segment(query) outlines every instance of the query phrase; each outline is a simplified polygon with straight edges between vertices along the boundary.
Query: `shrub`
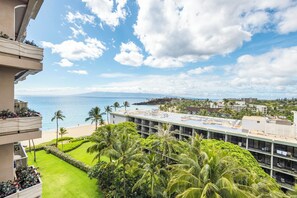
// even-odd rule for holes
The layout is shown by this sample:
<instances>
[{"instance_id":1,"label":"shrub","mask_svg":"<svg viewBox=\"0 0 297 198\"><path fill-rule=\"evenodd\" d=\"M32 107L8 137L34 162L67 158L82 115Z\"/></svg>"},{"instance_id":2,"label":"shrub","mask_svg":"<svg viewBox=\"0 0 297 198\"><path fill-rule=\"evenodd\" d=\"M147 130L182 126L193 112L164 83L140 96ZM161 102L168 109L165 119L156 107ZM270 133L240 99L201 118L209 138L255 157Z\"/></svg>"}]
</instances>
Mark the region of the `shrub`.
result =
<instances>
[{"instance_id":1,"label":"shrub","mask_svg":"<svg viewBox=\"0 0 297 198\"><path fill-rule=\"evenodd\" d=\"M28 188L37 184L40 183L39 178L39 173L36 172L34 167L22 167L24 168L17 169L16 172L18 186L19 190L22 190Z\"/></svg>"},{"instance_id":2,"label":"shrub","mask_svg":"<svg viewBox=\"0 0 297 198\"><path fill-rule=\"evenodd\" d=\"M91 170L91 167L73 158L69 155L61 151L55 147L51 146L45 146L44 148L46 152L52 154L66 162L76 167L85 172L87 172Z\"/></svg>"},{"instance_id":3,"label":"shrub","mask_svg":"<svg viewBox=\"0 0 297 198\"><path fill-rule=\"evenodd\" d=\"M89 142L89 140L79 140L77 141L72 141L68 143L63 145L63 153L64 152L68 152L73 150L77 148L83 144L84 143ZM62 145L60 144L59 143L58 147L61 151L62 149Z\"/></svg>"},{"instance_id":4,"label":"shrub","mask_svg":"<svg viewBox=\"0 0 297 198\"><path fill-rule=\"evenodd\" d=\"M14 183L15 182L9 181L5 182L0 182L0 198L3 198L10 195L14 193L16 193L17 189Z\"/></svg>"}]
</instances>

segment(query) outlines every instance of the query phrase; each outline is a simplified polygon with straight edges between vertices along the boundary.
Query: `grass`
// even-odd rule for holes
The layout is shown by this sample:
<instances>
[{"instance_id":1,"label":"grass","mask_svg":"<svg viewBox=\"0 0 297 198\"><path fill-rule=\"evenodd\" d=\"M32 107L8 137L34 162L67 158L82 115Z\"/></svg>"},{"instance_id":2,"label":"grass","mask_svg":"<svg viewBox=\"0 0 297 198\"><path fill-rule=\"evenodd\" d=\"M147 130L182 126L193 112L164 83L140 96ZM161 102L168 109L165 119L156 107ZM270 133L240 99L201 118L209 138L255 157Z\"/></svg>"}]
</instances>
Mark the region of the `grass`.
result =
<instances>
[{"instance_id":1,"label":"grass","mask_svg":"<svg viewBox=\"0 0 297 198\"><path fill-rule=\"evenodd\" d=\"M94 152L93 154L87 153L87 148L88 148L94 144L95 143L89 142L82 144L81 146L67 153L75 159L80 161L90 166L94 166L95 165L97 161L95 160L93 161L94 158L96 154ZM109 161L109 158L105 156L101 156L101 160L104 161Z\"/></svg>"},{"instance_id":2,"label":"grass","mask_svg":"<svg viewBox=\"0 0 297 198\"><path fill-rule=\"evenodd\" d=\"M44 151L37 151L37 163L33 163L33 152L28 154L28 164L40 168L37 170L41 173L41 177L43 184L42 198L63 197L80 197L84 198L103 197L102 193L98 192L98 188L96 184L96 180L92 180L88 177L86 173L80 170L58 158L50 154L48 154Z\"/></svg>"}]
</instances>

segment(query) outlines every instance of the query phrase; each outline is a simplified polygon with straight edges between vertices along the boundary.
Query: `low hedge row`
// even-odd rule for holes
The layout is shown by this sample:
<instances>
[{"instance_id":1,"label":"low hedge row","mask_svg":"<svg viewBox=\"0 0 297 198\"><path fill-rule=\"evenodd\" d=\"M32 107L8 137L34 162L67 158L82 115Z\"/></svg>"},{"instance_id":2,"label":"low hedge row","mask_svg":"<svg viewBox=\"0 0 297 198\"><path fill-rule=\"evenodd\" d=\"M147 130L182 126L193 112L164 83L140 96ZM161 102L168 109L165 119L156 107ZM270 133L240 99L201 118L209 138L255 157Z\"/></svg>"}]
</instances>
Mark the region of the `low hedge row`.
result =
<instances>
[{"instance_id":1,"label":"low hedge row","mask_svg":"<svg viewBox=\"0 0 297 198\"><path fill-rule=\"evenodd\" d=\"M69 152L79 147L83 144L87 142L88 142L90 141L86 139L84 140L72 141L66 144L65 143L62 147L62 144L59 144L58 146L59 150L63 150L63 152Z\"/></svg>"},{"instance_id":2,"label":"low hedge row","mask_svg":"<svg viewBox=\"0 0 297 198\"><path fill-rule=\"evenodd\" d=\"M89 172L91 169L91 167L73 158L67 154L61 151L55 147L51 146L45 146L44 149L46 152L52 154L66 162L76 167L85 172Z\"/></svg>"}]
</instances>

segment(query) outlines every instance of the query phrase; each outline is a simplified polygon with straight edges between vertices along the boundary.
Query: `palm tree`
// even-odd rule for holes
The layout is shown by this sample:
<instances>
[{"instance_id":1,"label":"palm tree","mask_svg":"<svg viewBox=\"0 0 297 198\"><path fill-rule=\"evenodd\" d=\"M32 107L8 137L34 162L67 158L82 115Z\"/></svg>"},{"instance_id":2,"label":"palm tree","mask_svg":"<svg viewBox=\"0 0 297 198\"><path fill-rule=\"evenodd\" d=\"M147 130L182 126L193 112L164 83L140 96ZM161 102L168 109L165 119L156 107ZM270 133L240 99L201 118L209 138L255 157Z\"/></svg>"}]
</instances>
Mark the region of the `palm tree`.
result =
<instances>
[{"instance_id":1,"label":"palm tree","mask_svg":"<svg viewBox=\"0 0 297 198\"><path fill-rule=\"evenodd\" d=\"M109 115L111 111L112 113L112 107L111 106L107 106L105 107L105 111L107 118L107 122L109 125Z\"/></svg>"},{"instance_id":2,"label":"palm tree","mask_svg":"<svg viewBox=\"0 0 297 198\"><path fill-rule=\"evenodd\" d=\"M95 130L97 130L98 126L98 121L99 123L101 119L102 121L102 116L106 113L102 113L100 112L101 110L100 108L96 106L97 107L92 108L89 112L88 115L90 116L85 119L86 122L90 120L91 120L91 123L92 125L95 121Z\"/></svg>"},{"instance_id":3,"label":"palm tree","mask_svg":"<svg viewBox=\"0 0 297 198\"><path fill-rule=\"evenodd\" d=\"M162 167L162 159L158 157L160 155L153 154L143 155L142 161L143 167L140 169L143 175L142 176L134 185L132 189L133 191L138 188L141 188L144 184L148 186L150 189L149 195L152 197L163 197L163 193L165 190L167 182L168 174L165 168Z\"/></svg>"},{"instance_id":4,"label":"palm tree","mask_svg":"<svg viewBox=\"0 0 297 198\"><path fill-rule=\"evenodd\" d=\"M95 157L94 156L94 160L97 159L98 159L100 163L100 156L101 158L102 154L108 153L108 150L112 148L113 143L115 142L115 138L117 134L117 128L113 125L110 124L102 127L101 127L92 135L90 140L94 143L94 144L87 149L87 152L90 153L97 153ZM111 162L111 158L110 156L110 160Z\"/></svg>"},{"instance_id":5,"label":"palm tree","mask_svg":"<svg viewBox=\"0 0 297 198\"><path fill-rule=\"evenodd\" d=\"M58 147L58 134L59 124L59 120L64 120L65 116L64 116L62 111L60 110L58 110L58 111L54 113L54 117L51 119L52 123L55 119L56 121L56 128L57 126L56 131L56 147Z\"/></svg>"},{"instance_id":6,"label":"palm tree","mask_svg":"<svg viewBox=\"0 0 297 198\"><path fill-rule=\"evenodd\" d=\"M196 136L192 147L188 153L181 154L178 159L179 163L172 165L173 174L169 182L167 190L171 194L175 194L179 197L187 198L188 197L201 197L205 198L212 197L242 197L246 198L250 197L254 197L251 193L252 189L248 187L251 185L247 184L245 190L241 188L240 182L247 181L250 174L246 169L240 167L232 158L225 153L212 151L210 150L205 153L201 153L199 140ZM196 149L198 153L192 152Z\"/></svg>"},{"instance_id":7,"label":"palm tree","mask_svg":"<svg viewBox=\"0 0 297 198\"><path fill-rule=\"evenodd\" d=\"M112 107L114 107L115 112L116 110L116 109L121 107L119 103L117 102L115 102Z\"/></svg>"},{"instance_id":8,"label":"palm tree","mask_svg":"<svg viewBox=\"0 0 297 198\"><path fill-rule=\"evenodd\" d=\"M125 106L125 110L126 112L126 108L130 106L129 102L127 101L126 100L123 104L124 108Z\"/></svg>"},{"instance_id":9,"label":"palm tree","mask_svg":"<svg viewBox=\"0 0 297 198\"><path fill-rule=\"evenodd\" d=\"M141 157L143 156L143 154L139 148L140 147L140 143L134 139L130 137L130 135L124 132L117 136L116 142L112 145L112 149L110 150L109 151L109 155L115 162L117 167L121 167L121 168L123 175L123 197L125 197L126 198L127 184L126 172L127 168L131 167L131 165Z\"/></svg>"},{"instance_id":10,"label":"palm tree","mask_svg":"<svg viewBox=\"0 0 297 198\"><path fill-rule=\"evenodd\" d=\"M62 137L68 133L66 128L62 127L61 126L59 134L61 139L64 138ZM62 152L63 150L63 139L62 141Z\"/></svg>"}]
</instances>

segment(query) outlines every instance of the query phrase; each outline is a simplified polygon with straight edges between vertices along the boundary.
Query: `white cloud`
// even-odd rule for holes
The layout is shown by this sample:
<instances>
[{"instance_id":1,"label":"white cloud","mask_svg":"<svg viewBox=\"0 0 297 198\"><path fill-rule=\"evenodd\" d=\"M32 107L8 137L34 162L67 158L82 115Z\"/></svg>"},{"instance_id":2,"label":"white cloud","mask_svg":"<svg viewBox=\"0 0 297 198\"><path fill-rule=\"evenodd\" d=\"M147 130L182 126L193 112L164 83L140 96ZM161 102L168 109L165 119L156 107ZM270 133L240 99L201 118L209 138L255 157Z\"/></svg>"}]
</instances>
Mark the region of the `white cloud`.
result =
<instances>
[{"instance_id":1,"label":"white cloud","mask_svg":"<svg viewBox=\"0 0 297 198\"><path fill-rule=\"evenodd\" d=\"M130 77L134 76L132 74L122 73L103 73L99 75L99 77L104 78L121 78Z\"/></svg>"},{"instance_id":2,"label":"white cloud","mask_svg":"<svg viewBox=\"0 0 297 198\"><path fill-rule=\"evenodd\" d=\"M89 73L85 70L70 70L67 72L81 75L86 75Z\"/></svg>"},{"instance_id":3,"label":"white cloud","mask_svg":"<svg viewBox=\"0 0 297 198\"><path fill-rule=\"evenodd\" d=\"M272 87L281 86L288 86L295 84L297 81L297 47L291 47L287 48L275 49L271 51L257 56L245 55L242 56L237 59L237 63L233 67L232 72L235 76L231 83L235 85L242 86L263 86L267 87L272 86Z\"/></svg>"},{"instance_id":4,"label":"white cloud","mask_svg":"<svg viewBox=\"0 0 297 198\"><path fill-rule=\"evenodd\" d=\"M79 35L86 36L86 34L81 26L77 26L75 27L70 27L70 28L72 32L72 36L73 38L77 38Z\"/></svg>"},{"instance_id":5,"label":"white cloud","mask_svg":"<svg viewBox=\"0 0 297 198\"><path fill-rule=\"evenodd\" d=\"M109 26L113 28L119 25L120 21L125 19L127 14L125 7L127 0L82 0L91 11L94 14L103 22L107 24Z\"/></svg>"},{"instance_id":6,"label":"white cloud","mask_svg":"<svg viewBox=\"0 0 297 198\"><path fill-rule=\"evenodd\" d=\"M262 98L291 97L296 97L297 93L297 46L289 48L275 49L263 54L255 56L249 55L244 55L238 58L237 62L233 65L209 66L201 67L174 75L150 75L134 76L133 78L91 87L87 90L92 91L130 92L154 93L185 96L217 98L228 97L248 97L253 96ZM205 73L209 73L206 75L200 75Z\"/></svg>"},{"instance_id":7,"label":"white cloud","mask_svg":"<svg viewBox=\"0 0 297 198\"><path fill-rule=\"evenodd\" d=\"M67 22L75 24L81 23L85 24L87 23L91 24L95 24L95 17L91 15L85 14L81 14L81 13L77 11L78 12L72 13L74 12L68 12L66 16L66 18Z\"/></svg>"},{"instance_id":8,"label":"white cloud","mask_svg":"<svg viewBox=\"0 0 297 198\"><path fill-rule=\"evenodd\" d=\"M141 66L143 62L143 56L141 53L141 49L132 42L127 42L129 43L122 43L120 47L120 53L115 55L114 60L122 64L123 65L133 66L138 67L136 66Z\"/></svg>"},{"instance_id":9,"label":"white cloud","mask_svg":"<svg viewBox=\"0 0 297 198\"><path fill-rule=\"evenodd\" d=\"M204 60L214 55L226 55L241 47L244 42L248 42L255 33L268 30L278 25L287 31L293 31L297 21L293 18L295 11L287 8L294 6L294 2L290 0L272 0L268 1L264 0L233 0L227 1L207 0L165 0L161 1L157 0L138 0L139 9L136 23L134 26L134 33L142 43L145 50L149 55L146 62L147 66L160 67L177 67L189 62L196 62L200 60ZM278 23L276 18L280 14L285 21L284 25Z\"/></svg>"},{"instance_id":10,"label":"white cloud","mask_svg":"<svg viewBox=\"0 0 297 198\"><path fill-rule=\"evenodd\" d=\"M291 7L287 9L283 12L279 12L277 15L279 21L280 21L278 25L278 29L279 33L284 34L292 32L296 32L297 30L297 19L296 21L297 15L297 5L293 6L295 7Z\"/></svg>"},{"instance_id":11,"label":"white cloud","mask_svg":"<svg viewBox=\"0 0 297 198\"><path fill-rule=\"evenodd\" d=\"M56 63L62 67L72 67L74 64L67 59L61 59L61 61Z\"/></svg>"},{"instance_id":12,"label":"white cloud","mask_svg":"<svg viewBox=\"0 0 297 198\"><path fill-rule=\"evenodd\" d=\"M62 59L67 59L73 61L92 59L95 59L101 57L106 48L103 43L95 38L88 38L83 41L85 42L79 42L72 40L66 40L59 44L54 44L50 42L47 42L43 41L41 45L45 48L50 48L52 53L55 53L60 55Z\"/></svg>"},{"instance_id":13,"label":"white cloud","mask_svg":"<svg viewBox=\"0 0 297 198\"><path fill-rule=\"evenodd\" d=\"M214 66L208 66L204 67L199 67L195 69L191 70L188 71L187 74L192 75L198 75L209 72L213 71L215 68Z\"/></svg>"}]
</instances>

